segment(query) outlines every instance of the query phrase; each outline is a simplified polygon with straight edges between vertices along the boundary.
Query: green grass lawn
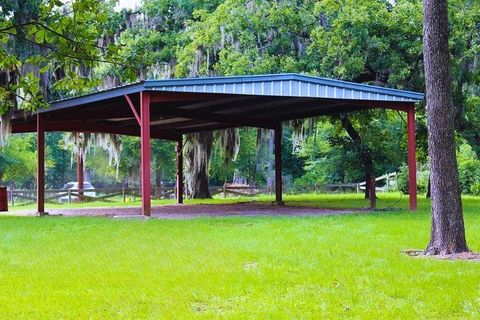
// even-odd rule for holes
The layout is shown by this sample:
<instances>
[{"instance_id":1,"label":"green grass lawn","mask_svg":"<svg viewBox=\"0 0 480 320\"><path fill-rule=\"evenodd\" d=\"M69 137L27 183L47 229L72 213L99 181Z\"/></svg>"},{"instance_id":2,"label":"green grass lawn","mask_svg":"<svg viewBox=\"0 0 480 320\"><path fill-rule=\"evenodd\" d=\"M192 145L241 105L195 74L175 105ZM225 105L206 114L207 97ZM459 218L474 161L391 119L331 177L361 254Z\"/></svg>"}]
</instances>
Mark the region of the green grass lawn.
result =
<instances>
[{"instance_id":1,"label":"green grass lawn","mask_svg":"<svg viewBox=\"0 0 480 320\"><path fill-rule=\"evenodd\" d=\"M402 254L401 249L426 247L429 235L428 204L422 199L419 212L387 211L346 216L310 217L232 217L183 220L134 220L103 218L21 217L0 217L0 318L73 319L162 319L216 318L251 319L334 319L343 318L386 319L419 319L478 318L480 307L480 264L475 262L439 260L409 257ZM349 207L366 206L365 201L355 195L286 197L290 203L335 207ZM472 249L480 249L480 198L464 198L468 240ZM395 194L381 197L380 206L406 208L408 199Z\"/></svg>"}]
</instances>

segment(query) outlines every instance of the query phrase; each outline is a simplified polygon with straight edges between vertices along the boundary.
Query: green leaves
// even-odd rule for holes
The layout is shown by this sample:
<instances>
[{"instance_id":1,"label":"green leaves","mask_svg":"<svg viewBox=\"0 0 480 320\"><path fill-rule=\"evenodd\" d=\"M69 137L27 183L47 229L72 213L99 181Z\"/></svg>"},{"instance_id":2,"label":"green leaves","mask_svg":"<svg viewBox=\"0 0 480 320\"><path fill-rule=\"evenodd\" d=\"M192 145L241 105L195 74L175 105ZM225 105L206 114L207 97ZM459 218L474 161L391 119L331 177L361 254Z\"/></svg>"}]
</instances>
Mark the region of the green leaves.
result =
<instances>
[{"instance_id":1,"label":"green leaves","mask_svg":"<svg viewBox=\"0 0 480 320\"><path fill-rule=\"evenodd\" d=\"M244 74L293 71L297 72L302 71L304 64L304 51L307 46L309 33L315 20L313 13L313 3L309 1L300 2L292 1L273 2L263 1L247 3L243 1L229 0L219 5L214 12L210 13L204 10L195 11L193 18L188 24L187 35L185 39L186 44L179 47L177 52L178 60L177 71L178 76L218 74L223 75Z\"/></svg>"},{"instance_id":2,"label":"green leaves","mask_svg":"<svg viewBox=\"0 0 480 320\"><path fill-rule=\"evenodd\" d=\"M393 6L386 1L371 0L359 2L352 0L327 0L318 3L315 7L315 12L322 17L320 26L316 27L312 33L312 43L308 50L312 64L320 74L351 80L363 82L373 82L398 87L404 87L405 79L418 76L422 52L421 43L421 1L398 0ZM409 86L409 89L421 90L422 87ZM382 79L379 75L384 75Z\"/></svg>"},{"instance_id":3,"label":"green leaves","mask_svg":"<svg viewBox=\"0 0 480 320\"><path fill-rule=\"evenodd\" d=\"M40 107L46 107L46 97L44 93L65 95L83 93L99 83L88 70L101 63L123 63L123 58L118 55L118 50L114 44L103 47L97 43L102 36L108 21L108 5L96 0L76 0L64 3L57 0L44 1L36 1L21 9L22 15L16 13L20 8L13 6L8 8L8 14L0 15L0 73L11 73L19 76L9 78L9 83L0 84L9 94L2 94L5 100L8 96L11 100L7 108L5 103L1 106L5 109L20 108L33 111ZM48 92L49 88L58 92ZM42 77L42 82L38 81Z\"/></svg>"},{"instance_id":4,"label":"green leaves","mask_svg":"<svg viewBox=\"0 0 480 320\"><path fill-rule=\"evenodd\" d=\"M16 91L16 96L20 101L18 108L28 111L34 111L38 109L46 108L47 104L43 96L41 87L39 79L31 72L20 78L18 84L11 87Z\"/></svg>"},{"instance_id":5,"label":"green leaves","mask_svg":"<svg viewBox=\"0 0 480 320\"><path fill-rule=\"evenodd\" d=\"M6 146L0 147L0 179L3 181L9 181L15 183L15 185L21 187L23 183L30 182L34 179L36 171L36 166L35 140L32 135L17 135L12 137L11 137L9 142Z\"/></svg>"}]
</instances>

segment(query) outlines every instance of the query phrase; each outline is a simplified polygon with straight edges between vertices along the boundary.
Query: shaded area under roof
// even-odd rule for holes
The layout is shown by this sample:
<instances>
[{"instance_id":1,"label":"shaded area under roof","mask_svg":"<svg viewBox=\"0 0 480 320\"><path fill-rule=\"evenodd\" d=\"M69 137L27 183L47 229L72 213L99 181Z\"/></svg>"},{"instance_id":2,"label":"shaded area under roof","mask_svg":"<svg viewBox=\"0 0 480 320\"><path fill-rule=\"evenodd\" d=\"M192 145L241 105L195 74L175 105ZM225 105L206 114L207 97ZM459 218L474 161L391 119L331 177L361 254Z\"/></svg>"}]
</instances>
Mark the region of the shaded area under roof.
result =
<instances>
[{"instance_id":1,"label":"shaded area under roof","mask_svg":"<svg viewBox=\"0 0 480 320\"><path fill-rule=\"evenodd\" d=\"M280 122L296 119L358 111L373 108L390 108L402 110L408 106L424 99L424 95L420 93L297 74L266 75L158 80L150 80L78 97L52 102L48 109L39 111L48 123L46 131L69 131L114 133L132 135L139 135L140 131L138 123L126 100L126 94L130 97L139 113L139 92L149 92L151 99L151 130L153 138L177 139L178 135L200 131L222 129L232 127L249 127L272 128ZM36 130L36 115L18 116L12 120L12 132L32 132Z\"/></svg>"}]
</instances>

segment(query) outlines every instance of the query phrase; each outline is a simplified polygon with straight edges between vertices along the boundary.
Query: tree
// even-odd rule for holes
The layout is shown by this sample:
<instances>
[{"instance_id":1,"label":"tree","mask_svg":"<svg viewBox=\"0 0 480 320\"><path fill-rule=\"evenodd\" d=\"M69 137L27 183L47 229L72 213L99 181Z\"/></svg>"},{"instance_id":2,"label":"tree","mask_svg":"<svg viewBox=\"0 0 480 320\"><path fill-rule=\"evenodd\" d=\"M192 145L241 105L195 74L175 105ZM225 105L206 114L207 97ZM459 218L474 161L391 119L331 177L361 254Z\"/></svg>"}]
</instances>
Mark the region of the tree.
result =
<instances>
[{"instance_id":1,"label":"tree","mask_svg":"<svg viewBox=\"0 0 480 320\"><path fill-rule=\"evenodd\" d=\"M454 122L455 110L452 101L452 95L448 41L449 37L448 14L447 0L424 0L424 64L426 83L427 107L428 144L430 163L432 217L431 236L430 242L424 252L429 255L441 255L465 252L469 251L466 241L462 208L458 168L456 157Z\"/></svg>"},{"instance_id":2,"label":"tree","mask_svg":"<svg viewBox=\"0 0 480 320\"><path fill-rule=\"evenodd\" d=\"M34 179L36 170L35 163L35 153L36 145L35 136L28 134L24 134L13 137L6 145L0 147L0 182L18 188L32 188L34 185ZM46 164L50 167L50 163Z\"/></svg>"},{"instance_id":3,"label":"tree","mask_svg":"<svg viewBox=\"0 0 480 320\"><path fill-rule=\"evenodd\" d=\"M109 165L116 167L116 175L118 176L120 160L120 155L122 148L120 137L114 134L101 134L83 133L74 132L65 134L64 138L65 148L71 151L72 155L75 155L77 160L77 175L76 180L78 183L78 189L84 189L84 161L88 152L95 146L98 146L108 153L109 157ZM83 195L83 192L79 192L79 196Z\"/></svg>"},{"instance_id":4,"label":"tree","mask_svg":"<svg viewBox=\"0 0 480 320\"><path fill-rule=\"evenodd\" d=\"M46 159L51 165L46 171L46 178L45 176L46 185L54 189L59 189L63 187L66 182L73 181L74 177L75 176L71 165L71 155L65 151L64 140L64 133L58 132L50 132L45 136L47 149L46 152Z\"/></svg>"},{"instance_id":5,"label":"tree","mask_svg":"<svg viewBox=\"0 0 480 320\"><path fill-rule=\"evenodd\" d=\"M449 11L450 39L451 69L453 100L456 111L455 114L455 129L462 137L466 139L478 156L480 156L480 120L478 116L480 78L479 75L480 67L479 63L480 55L480 2L469 0L457 0L453 1L449 1Z\"/></svg>"},{"instance_id":6,"label":"tree","mask_svg":"<svg viewBox=\"0 0 480 320\"><path fill-rule=\"evenodd\" d=\"M192 198L211 198L208 181L208 167L212 149L213 139L213 134L210 130L206 132L194 133L188 135L184 151L187 170L186 178L188 194Z\"/></svg>"},{"instance_id":7,"label":"tree","mask_svg":"<svg viewBox=\"0 0 480 320\"><path fill-rule=\"evenodd\" d=\"M311 36L312 42L307 51L309 56L307 60L310 67L322 75L342 79L349 81L423 91L423 83L421 75L421 47L418 40L421 35L421 26L420 1L409 1L401 0L394 3L386 0L365 0L360 3L354 0L346 0L334 1L327 0L316 2L315 11L322 19L312 32ZM352 142L364 171L364 179L366 180L377 172L373 158L375 152L380 148L369 148L370 141L366 140L364 132L371 131L371 123L380 117L378 112L363 112L340 115L336 120L340 123ZM365 193L366 198L369 193L368 184ZM359 126L352 123L361 123Z\"/></svg>"},{"instance_id":8,"label":"tree","mask_svg":"<svg viewBox=\"0 0 480 320\"><path fill-rule=\"evenodd\" d=\"M205 10L197 10L194 14L194 19L188 22L183 45L176 51L178 63L175 69L176 76L184 76L239 75L284 72L297 72L302 70L302 60L308 40L309 32L313 26L314 18L312 13L313 5L311 1L290 1L272 2L266 1L248 2L236 0L229 0L222 3L211 13ZM201 133L188 140L196 141L196 146L192 148L186 148L187 167L192 171L188 174L189 181L195 182L197 187L208 188L208 180L203 183L198 183L208 178L208 172L202 172L209 169L208 160L205 165L201 162L187 160L197 158L204 159L204 154L198 152L212 149L215 135L208 133ZM233 139L236 135L229 135L227 130L227 134L220 134L225 147L237 147L238 139ZM257 141L267 140L273 150L273 135L268 130L261 130L261 134L269 139L258 139ZM273 165L272 150L267 157L268 166L267 173L271 176ZM225 137L230 138L230 143L225 143ZM273 179L270 177L266 180L273 184ZM200 192L207 195L207 189Z\"/></svg>"},{"instance_id":9,"label":"tree","mask_svg":"<svg viewBox=\"0 0 480 320\"><path fill-rule=\"evenodd\" d=\"M85 92L100 83L88 70L101 63L121 64L123 59L117 53L118 45L99 46L98 41L105 31L105 26L108 22L109 5L102 1L84 0L75 0L65 4L58 0L15 0L0 4L0 135L0 143L9 130L9 118L14 111L19 109L30 112L46 106L48 100Z\"/></svg>"},{"instance_id":10,"label":"tree","mask_svg":"<svg viewBox=\"0 0 480 320\"><path fill-rule=\"evenodd\" d=\"M187 190L190 198L211 198L209 187L209 171L210 159L212 154L214 141L219 141L218 147L222 152L225 168L236 158L239 151L240 139L238 129L226 129L214 133L209 131L194 133L187 135L184 151L187 171L186 176Z\"/></svg>"}]
</instances>

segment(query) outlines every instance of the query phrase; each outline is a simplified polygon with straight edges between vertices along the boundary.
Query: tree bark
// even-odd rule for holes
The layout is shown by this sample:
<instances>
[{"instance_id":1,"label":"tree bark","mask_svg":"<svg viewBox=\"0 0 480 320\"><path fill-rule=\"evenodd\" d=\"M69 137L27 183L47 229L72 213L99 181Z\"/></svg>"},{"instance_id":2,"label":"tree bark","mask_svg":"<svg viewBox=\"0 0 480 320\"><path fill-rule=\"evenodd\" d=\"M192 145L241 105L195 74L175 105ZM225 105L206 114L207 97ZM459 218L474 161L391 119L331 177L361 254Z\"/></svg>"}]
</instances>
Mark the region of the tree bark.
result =
<instances>
[{"instance_id":1,"label":"tree bark","mask_svg":"<svg viewBox=\"0 0 480 320\"><path fill-rule=\"evenodd\" d=\"M275 153L274 136L274 132L275 131L271 130L268 133L268 143L267 164L267 188L270 190L274 190L275 180L274 170L275 166L275 159L274 155Z\"/></svg>"},{"instance_id":2,"label":"tree bark","mask_svg":"<svg viewBox=\"0 0 480 320\"><path fill-rule=\"evenodd\" d=\"M429 175L427 186L426 194L426 198L429 199L431 198L431 179Z\"/></svg>"},{"instance_id":3,"label":"tree bark","mask_svg":"<svg viewBox=\"0 0 480 320\"><path fill-rule=\"evenodd\" d=\"M346 114L340 114L339 116L342 126L349 136L354 143L364 168L365 178L366 183L365 186L365 199L369 198L370 185L369 183L370 177L375 176L374 167L373 161L371 157L367 146L363 142L359 134L355 128Z\"/></svg>"},{"instance_id":4,"label":"tree bark","mask_svg":"<svg viewBox=\"0 0 480 320\"><path fill-rule=\"evenodd\" d=\"M455 109L452 102L452 92L449 66L448 29L448 17L447 0L424 0L424 63L426 82L427 105L428 145L430 161L432 220L430 241L425 251L426 255L440 255L465 252L469 251L466 241L461 199L461 193L456 155L454 135L454 125Z\"/></svg>"},{"instance_id":5,"label":"tree bark","mask_svg":"<svg viewBox=\"0 0 480 320\"><path fill-rule=\"evenodd\" d=\"M198 199L211 198L211 195L209 190L208 173L209 161L213 144L213 136L212 132L202 132L198 133L194 133L187 136L185 147L185 156L187 172L186 177L188 192L190 198Z\"/></svg>"},{"instance_id":6,"label":"tree bark","mask_svg":"<svg viewBox=\"0 0 480 320\"><path fill-rule=\"evenodd\" d=\"M83 191L84 187L84 161L83 156L80 152L78 155L77 153L77 176L78 190L79 188L78 195L78 200L82 202L84 193Z\"/></svg>"},{"instance_id":7,"label":"tree bark","mask_svg":"<svg viewBox=\"0 0 480 320\"><path fill-rule=\"evenodd\" d=\"M192 182L190 185L190 197L194 199L207 199L212 198L211 194L209 190L208 176L207 175L206 170L201 170L196 176L196 177Z\"/></svg>"},{"instance_id":8,"label":"tree bark","mask_svg":"<svg viewBox=\"0 0 480 320\"><path fill-rule=\"evenodd\" d=\"M162 177L163 173L162 168L159 168L158 165L155 171L155 184L156 188L160 188L162 184Z\"/></svg>"}]
</instances>

